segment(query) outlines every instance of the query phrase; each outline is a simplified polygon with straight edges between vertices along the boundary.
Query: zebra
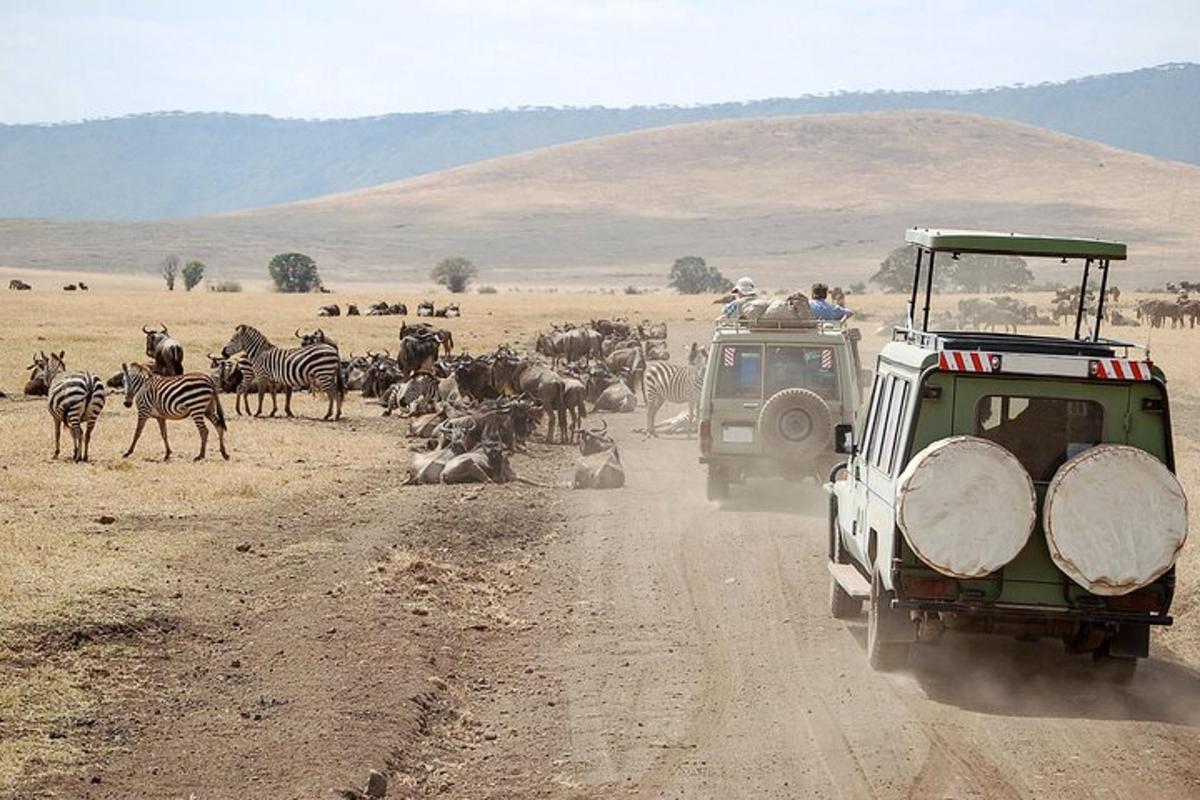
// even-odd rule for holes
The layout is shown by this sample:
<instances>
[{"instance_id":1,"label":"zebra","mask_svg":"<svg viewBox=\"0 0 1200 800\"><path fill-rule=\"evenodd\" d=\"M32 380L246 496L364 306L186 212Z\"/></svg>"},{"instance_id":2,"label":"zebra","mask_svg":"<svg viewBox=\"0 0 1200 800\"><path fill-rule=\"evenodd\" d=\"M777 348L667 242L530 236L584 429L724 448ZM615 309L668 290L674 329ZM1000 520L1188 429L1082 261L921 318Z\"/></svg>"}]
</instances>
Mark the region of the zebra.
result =
<instances>
[{"instance_id":1,"label":"zebra","mask_svg":"<svg viewBox=\"0 0 1200 800\"><path fill-rule=\"evenodd\" d=\"M652 361L647 364L642 382L643 397L647 410L647 436L655 437L655 416L665 402L687 403L689 419L694 419L700 399L704 376L704 369L708 350L693 343L690 348L687 366L672 363L668 361Z\"/></svg>"},{"instance_id":2,"label":"zebra","mask_svg":"<svg viewBox=\"0 0 1200 800\"><path fill-rule=\"evenodd\" d=\"M65 350L58 353L35 355L32 368L35 378L40 377L48 387L48 409L54 421L55 449L52 458L57 459L60 454L61 429L64 424L70 428L74 444L73 461L88 461L91 435L97 420L104 406L106 397L103 380L88 372L65 372Z\"/></svg>"},{"instance_id":3,"label":"zebra","mask_svg":"<svg viewBox=\"0 0 1200 800\"><path fill-rule=\"evenodd\" d=\"M328 407L324 419L340 419L345 390L337 347L322 342L293 349L277 348L261 332L249 325L238 325L229 343L223 349L221 353L227 357L242 350L251 361L258 392L258 406L255 416L261 416L264 393L270 390L273 403L272 417L277 413L277 388L283 388L285 395L285 415L293 418L290 404L293 388L304 388L325 392L328 397Z\"/></svg>"},{"instance_id":4,"label":"zebra","mask_svg":"<svg viewBox=\"0 0 1200 800\"><path fill-rule=\"evenodd\" d=\"M205 420L210 420L218 435L220 453L225 460L229 460L224 441L226 425L217 385L210 375L196 372L175 376L162 376L154 374L147 366L136 364L121 364L125 387L124 405L128 408L137 405L138 420L132 441L123 457L128 458L133 452L147 420L154 417L158 422L165 449L164 461L170 460L171 452L167 435L166 420L180 420L190 417L199 431L201 444L199 453L194 460L203 460L206 456L208 431Z\"/></svg>"}]
</instances>

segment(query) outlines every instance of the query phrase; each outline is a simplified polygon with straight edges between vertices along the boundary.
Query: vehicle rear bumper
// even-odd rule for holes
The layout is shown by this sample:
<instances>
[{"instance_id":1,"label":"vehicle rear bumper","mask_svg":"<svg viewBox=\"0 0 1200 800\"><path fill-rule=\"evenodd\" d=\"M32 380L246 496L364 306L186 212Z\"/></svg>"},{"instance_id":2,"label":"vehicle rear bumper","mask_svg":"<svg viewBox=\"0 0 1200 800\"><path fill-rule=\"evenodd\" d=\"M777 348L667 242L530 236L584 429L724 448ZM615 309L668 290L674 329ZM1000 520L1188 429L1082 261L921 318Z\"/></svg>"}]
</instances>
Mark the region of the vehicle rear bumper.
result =
<instances>
[{"instance_id":1,"label":"vehicle rear bumper","mask_svg":"<svg viewBox=\"0 0 1200 800\"><path fill-rule=\"evenodd\" d=\"M1036 606L1000 605L928 600L893 599L892 607L931 612L950 613L1015 621L1039 621L1043 620L1112 623L1136 623L1165 626L1173 625L1173 618L1168 614L1152 614L1095 609Z\"/></svg>"}]
</instances>

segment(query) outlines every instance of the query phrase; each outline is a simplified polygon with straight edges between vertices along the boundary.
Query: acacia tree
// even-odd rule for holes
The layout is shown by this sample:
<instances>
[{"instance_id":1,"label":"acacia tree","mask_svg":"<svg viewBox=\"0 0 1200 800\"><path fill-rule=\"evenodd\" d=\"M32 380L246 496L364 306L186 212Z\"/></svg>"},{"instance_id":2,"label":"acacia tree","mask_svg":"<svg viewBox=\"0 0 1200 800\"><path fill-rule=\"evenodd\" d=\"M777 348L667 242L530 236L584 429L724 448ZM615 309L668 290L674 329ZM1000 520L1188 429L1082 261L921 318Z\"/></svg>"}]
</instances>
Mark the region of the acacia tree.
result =
<instances>
[{"instance_id":1,"label":"acacia tree","mask_svg":"<svg viewBox=\"0 0 1200 800\"><path fill-rule=\"evenodd\" d=\"M683 294L719 293L728 291L734 285L716 268L708 265L702 257L694 256L686 256L675 260L669 276L668 285Z\"/></svg>"},{"instance_id":2,"label":"acacia tree","mask_svg":"<svg viewBox=\"0 0 1200 800\"><path fill-rule=\"evenodd\" d=\"M446 287L451 292L456 294L464 292L472 281L476 278L478 271L474 264L468 259L461 257L445 258L435 266L431 273L431 279L438 284Z\"/></svg>"},{"instance_id":3,"label":"acacia tree","mask_svg":"<svg viewBox=\"0 0 1200 800\"><path fill-rule=\"evenodd\" d=\"M270 276L277 290L286 293L300 293L318 290L321 285L316 263L312 258L303 253L280 253L271 260L268 268Z\"/></svg>"},{"instance_id":4,"label":"acacia tree","mask_svg":"<svg viewBox=\"0 0 1200 800\"><path fill-rule=\"evenodd\" d=\"M189 260L183 268L182 273L185 290L190 291L203 280L205 265L201 262L197 260Z\"/></svg>"},{"instance_id":5,"label":"acacia tree","mask_svg":"<svg viewBox=\"0 0 1200 800\"><path fill-rule=\"evenodd\" d=\"M169 291L174 291L176 281L180 271L180 257L174 254L168 254L163 260L160 265L160 272L164 280Z\"/></svg>"}]
</instances>

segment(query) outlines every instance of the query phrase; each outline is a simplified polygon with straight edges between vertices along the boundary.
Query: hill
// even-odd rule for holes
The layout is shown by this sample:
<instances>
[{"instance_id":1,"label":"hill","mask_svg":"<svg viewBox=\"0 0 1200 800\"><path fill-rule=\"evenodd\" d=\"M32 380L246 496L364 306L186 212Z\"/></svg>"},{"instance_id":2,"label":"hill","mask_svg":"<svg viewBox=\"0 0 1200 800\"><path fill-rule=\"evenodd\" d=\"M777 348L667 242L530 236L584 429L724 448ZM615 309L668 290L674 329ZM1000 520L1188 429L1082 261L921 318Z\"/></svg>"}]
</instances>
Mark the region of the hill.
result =
<instances>
[{"instance_id":1,"label":"hill","mask_svg":"<svg viewBox=\"0 0 1200 800\"><path fill-rule=\"evenodd\" d=\"M118 272L151 271L166 252L203 260L226 277L261 277L272 254L297 249L316 257L329 284L353 280L424 282L432 264L449 254L469 257L484 269L484 282L539 284L661 284L674 257L700 254L729 273L753 272L765 286L797 285L819 275L845 280L869 275L911 224L974 227L1110 237L1131 242L1132 263L1122 267L1125 285L1144 282L1130 270L1161 276L1191 269L1200 257L1200 167L1138 155L1034 127L980 116L933 112L894 112L709 122L650 130L559 146L366 189L275 207L200 218L140 223L0 220L5 265Z\"/></svg>"},{"instance_id":2,"label":"hill","mask_svg":"<svg viewBox=\"0 0 1200 800\"><path fill-rule=\"evenodd\" d=\"M80 219L155 219L214 213L280 203L364 187L562 143L649 128L712 120L908 109L936 109L977 113L1020 121L1161 158L1200 163L1200 64L1179 64L1050 84L960 92L893 92L845 93L688 107L582 108L530 108L477 113L459 112L392 115L348 120L301 120L227 114L154 114L73 124L0 126L0 161L6 177L0 184L0 217Z\"/></svg>"}]
</instances>

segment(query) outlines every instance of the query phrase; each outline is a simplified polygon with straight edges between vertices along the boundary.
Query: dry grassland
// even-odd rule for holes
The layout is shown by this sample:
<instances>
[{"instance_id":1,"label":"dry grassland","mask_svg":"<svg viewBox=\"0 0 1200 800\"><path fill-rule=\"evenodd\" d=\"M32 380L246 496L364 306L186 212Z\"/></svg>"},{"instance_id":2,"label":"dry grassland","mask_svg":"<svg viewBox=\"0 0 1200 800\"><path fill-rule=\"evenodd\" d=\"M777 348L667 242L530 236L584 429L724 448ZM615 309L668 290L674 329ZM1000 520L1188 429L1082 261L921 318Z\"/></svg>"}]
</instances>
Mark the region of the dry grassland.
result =
<instances>
[{"instance_id":1,"label":"dry grassland","mask_svg":"<svg viewBox=\"0 0 1200 800\"><path fill-rule=\"evenodd\" d=\"M223 530L235 542L239 521L333 499L369 481L400 480L408 458L402 420L379 418L379 408L351 396L341 423L320 423L325 400L298 395L295 406L303 420L248 420L235 415L232 396L224 396L232 461L191 462L199 441L190 422L170 425L176 459L164 465L157 430L149 425L133 458L122 460L136 416L111 394L92 441L92 464L52 461L51 423L42 400L0 400L0 732L0 787L11 786L19 777L64 771L81 756L55 731L95 721L98 705L137 690L141 666L124 654L186 621L171 616L165 605L195 560L227 557L202 549L208 535ZM257 325L279 345L289 342L293 329L322 326L346 352L396 347L396 317L316 318L318 303L405 299L411 307L425 296L444 303L449 297L375 286L343 295L306 296L164 292L142 279L123 279L110 285L97 276L98 289L83 295L46 291L4 294L5 323L0 351L0 387L19 394L32 351L65 349L68 368L93 370L107 379L123 361L144 360L141 325L164 322L185 347L187 368L207 368L204 353L218 351L239 322ZM551 322L615 315L675 322L712 316L709 300L661 294L632 296L592 293L504 292L463 298L464 318L447 321L461 350L480 353L504 342L522 344ZM1195 358L1200 331L1127 329L1120 333L1151 340L1154 358L1170 375L1179 473L1186 487L1200 486L1200 371ZM1199 558L1193 543L1180 562L1176 628L1159 636L1157 642L1193 664L1200 663ZM901 308L901 296L858 297L853 305L879 319ZM867 351L878 349L877 322L863 322ZM320 549L320 533L308 531L295 546ZM101 514L115 517L115 523L100 524Z\"/></svg>"}]
</instances>

